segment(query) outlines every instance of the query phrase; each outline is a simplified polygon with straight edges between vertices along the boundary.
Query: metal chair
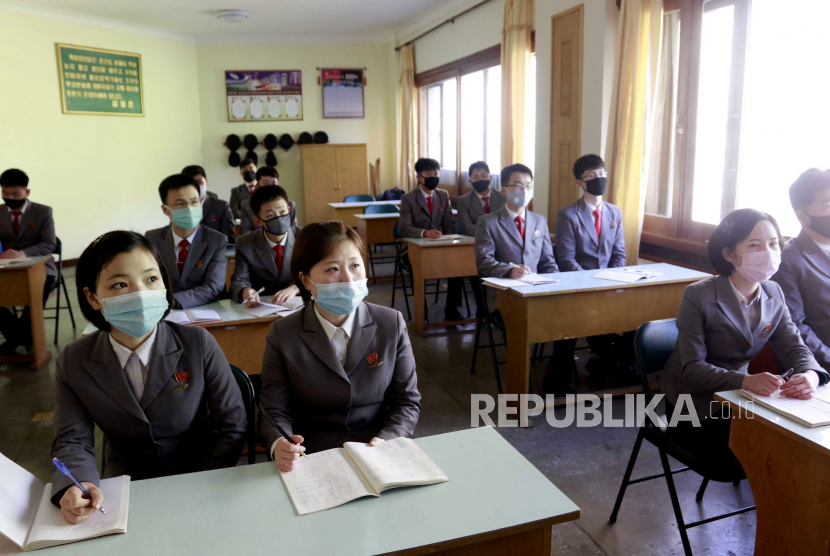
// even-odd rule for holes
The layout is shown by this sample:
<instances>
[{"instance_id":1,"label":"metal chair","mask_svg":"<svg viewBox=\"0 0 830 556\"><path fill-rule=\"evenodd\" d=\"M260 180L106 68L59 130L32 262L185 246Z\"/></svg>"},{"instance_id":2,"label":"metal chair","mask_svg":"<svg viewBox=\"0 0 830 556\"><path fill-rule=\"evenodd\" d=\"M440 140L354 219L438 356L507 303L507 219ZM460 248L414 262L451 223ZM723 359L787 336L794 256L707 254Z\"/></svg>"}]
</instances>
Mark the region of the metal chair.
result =
<instances>
[{"instance_id":1,"label":"metal chair","mask_svg":"<svg viewBox=\"0 0 830 556\"><path fill-rule=\"evenodd\" d=\"M388 214L399 213L398 207L396 205L388 204L380 204L376 205L369 205L364 207L363 214ZM377 261L378 264L383 264L390 260L394 260L397 256L389 256L373 257L373 251L376 251L379 246L395 245L393 243L385 243L381 244L375 244L371 247L375 248L369 250L370 265L372 276L376 276L374 265Z\"/></svg>"},{"instance_id":2,"label":"metal chair","mask_svg":"<svg viewBox=\"0 0 830 556\"><path fill-rule=\"evenodd\" d=\"M503 323L491 318L484 288L481 282L481 277L479 274L479 280L475 281L471 280L473 293L477 309L477 317L475 337L470 373L474 375L476 364L478 350L489 348L490 352L499 395L503 393L502 385L500 377L499 365L505 363L505 361L499 361L495 349L497 347L506 346L504 339L500 344L495 344L492 329L492 325L499 329L504 337L505 333ZM479 345L481 329L486 326L489 342L487 345Z\"/></svg>"},{"instance_id":3,"label":"metal chair","mask_svg":"<svg viewBox=\"0 0 830 556\"><path fill-rule=\"evenodd\" d=\"M57 265L57 276L52 285L49 294L53 291L57 290L56 301L56 306L51 308L44 307L44 311L55 311L54 316L44 316L44 320L55 320L54 344L58 344L59 320L61 305L61 290L62 288L67 307L62 307L69 311L73 329L77 328L74 320L74 316L64 277L62 274L62 244L60 239L56 237L56 244L52 254L58 256Z\"/></svg>"},{"instance_id":4,"label":"metal chair","mask_svg":"<svg viewBox=\"0 0 830 556\"><path fill-rule=\"evenodd\" d=\"M736 485L746 477L742 469L713 468L705 464L696 449L684 443L681 438L671 434L671 429L656 426L647 417L640 428L610 519L612 525L616 521L626 489L630 485L658 478L665 477L680 533L685 555L691 556L692 552L688 538L687 529L754 510L754 505L688 524L684 522L672 474L693 470L704 478L696 498L700 502L709 481L730 482ZM678 335L675 318L647 323L639 328L634 338L635 365L640 376L647 404L651 401L653 395L648 384L648 375L663 369L669 357L674 350ZM631 476L643 439L647 440L659 450L663 473L631 480ZM669 455L681 462L685 467L672 470L668 461Z\"/></svg>"},{"instance_id":5,"label":"metal chair","mask_svg":"<svg viewBox=\"0 0 830 556\"><path fill-rule=\"evenodd\" d=\"M247 438L246 442L247 446L247 454L248 464L252 464L256 463L256 440L257 436L256 423L256 405L254 389L249 376L244 371L233 365L230 365L235 380L240 389L245 408L248 427Z\"/></svg>"},{"instance_id":6,"label":"metal chair","mask_svg":"<svg viewBox=\"0 0 830 556\"><path fill-rule=\"evenodd\" d=\"M347 203L350 202L371 202L376 201L372 195L364 194L359 194L357 195L348 195L345 197L343 202Z\"/></svg>"},{"instance_id":7,"label":"metal chair","mask_svg":"<svg viewBox=\"0 0 830 556\"><path fill-rule=\"evenodd\" d=\"M395 304L396 289L402 289L403 291L407 313L407 321L412 319L408 298L414 295L414 280L412 275L411 268L407 254L406 244L401 239L399 228L399 222L395 221L393 228L393 235L395 239L395 246L396 252L393 279L392 297L390 307L394 308ZM409 286L413 293L408 293L404 272L405 268L409 274ZM399 287L397 283L398 276L400 276L401 284Z\"/></svg>"}]
</instances>

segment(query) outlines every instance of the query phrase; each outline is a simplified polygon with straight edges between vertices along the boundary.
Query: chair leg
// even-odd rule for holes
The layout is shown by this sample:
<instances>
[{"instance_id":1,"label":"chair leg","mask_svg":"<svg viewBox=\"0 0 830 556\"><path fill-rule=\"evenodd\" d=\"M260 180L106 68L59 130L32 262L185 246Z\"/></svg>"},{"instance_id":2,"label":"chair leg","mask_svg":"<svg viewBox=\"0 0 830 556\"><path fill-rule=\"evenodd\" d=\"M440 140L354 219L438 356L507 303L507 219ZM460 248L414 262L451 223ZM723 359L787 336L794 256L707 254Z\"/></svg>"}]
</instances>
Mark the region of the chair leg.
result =
<instances>
[{"instance_id":1,"label":"chair leg","mask_svg":"<svg viewBox=\"0 0 830 556\"><path fill-rule=\"evenodd\" d=\"M479 347L480 334L482 325L482 317L477 319L472 360L470 374L475 374L475 369L477 358L477 354Z\"/></svg>"},{"instance_id":2,"label":"chair leg","mask_svg":"<svg viewBox=\"0 0 830 556\"><path fill-rule=\"evenodd\" d=\"M701 502L704 496L704 493L707 487L709 482L709 478L704 478L702 483L696 495L696 501Z\"/></svg>"},{"instance_id":3,"label":"chair leg","mask_svg":"<svg viewBox=\"0 0 830 556\"><path fill-rule=\"evenodd\" d=\"M503 393L502 385L500 377L499 366L498 360L495 348L495 344L492 331L492 327L488 314L487 323L487 328L489 339L492 361L494 368L495 376L497 383L497 389L499 394Z\"/></svg>"},{"instance_id":4,"label":"chair leg","mask_svg":"<svg viewBox=\"0 0 830 556\"><path fill-rule=\"evenodd\" d=\"M376 275L374 264L374 259L372 249L370 248L368 253L370 261L371 277L375 279Z\"/></svg>"},{"instance_id":5,"label":"chair leg","mask_svg":"<svg viewBox=\"0 0 830 556\"><path fill-rule=\"evenodd\" d=\"M67 290L65 280L61 277L61 284L65 296L67 309L69 310L70 317L72 324L74 330L76 326L69 296Z\"/></svg>"},{"instance_id":6,"label":"chair leg","mask_svg":"<svg viewBox=\"0 0 830 556\"><path fill-rule=\"evenodd\" d=\"M673 508L677 522L684 550L685 556L692 556L692 552L687 534L686 528L679 502L667 456L663 448L659 449L661 461L665 475Z\"/></svg>"},{"instance_id":7,"label":"chair leg","mask_svg":"<svg viewBox=\"0 0 830 556\"><path fill-rule=\"evenodd\" d=\"M463 291L464 299L467 311L467 315L469 319L472 315L470 308L468 296L467 293L466 284L467 283L463 284Z\"/></svg>"},{"instance_id":8,"label":"chair leg","mask_svg":"<svg viewBox=\"0 0 830 556\"><path fill-rule=\"evenodd\" d=\"M56 290L56 305L55 324L55 328L53 342L54 344L58 344L59 319L60 315L60 297L61 292L59 286ZM62 276L58 275L57 279L60 280Z\"/></svg>"},{"instance_id":9,"label":"chair leg","mask_svg":"<svg viewBox=\"0 0 830 556\"><path fill-rule=\"evenodd\" d=\"M612 513L609 520L612 524L616 522L619 510L633 470L644 436L642 427L638 432L638 433L620 488Z\"/></svg>"},{"instance_id":10,"label":"chair leg","mask_svg":"<svg viewBox=\"0 0 830 556\"><path fill-rule=\"evenodd\" d=\"M396 257L393 273L393 285L391 302L390 307L394 309L395 303L395 296L397 288L397 277L399 270L399 257Z\"/></svg>"},{"instance_id":11,"label":"chair leg","mask_svg":"<svg viewBox=\"0 0 830 556\"><path fill-rule=\"evenodd\" d=\"M436 286L434 304L438 302L439 291L440 292L441 281L439 278L436 282Z\"/></svg>"},{"instance_id":12,"label":"chair leg","mask_svg":"<svg viewBox=\"0 0 830 556\"><path fill-rule=\"evenodd\" d=\"M537 358L537 354L539 345L538 343L534 344L531 353L531 368L535 367L536 362Z\"/></svg>"}]
</instances>

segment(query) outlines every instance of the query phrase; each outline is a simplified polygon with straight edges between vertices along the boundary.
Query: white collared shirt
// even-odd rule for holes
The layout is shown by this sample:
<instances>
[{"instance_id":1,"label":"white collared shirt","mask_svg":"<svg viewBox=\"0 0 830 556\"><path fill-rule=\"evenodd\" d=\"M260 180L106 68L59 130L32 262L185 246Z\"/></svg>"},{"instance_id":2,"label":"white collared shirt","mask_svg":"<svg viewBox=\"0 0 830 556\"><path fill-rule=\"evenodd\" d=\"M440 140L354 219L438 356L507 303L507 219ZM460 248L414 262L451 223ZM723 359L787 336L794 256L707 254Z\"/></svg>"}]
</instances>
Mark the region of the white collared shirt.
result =
<instances>
[{"instance_id":1,"label":"white collared shirt","mask_svg":"<svg viewBox=\"0 0 830 556\"><path fill-rule=\"evenodd\" d=\"M830 257L830 245L820 243L810 238L819 248L826 256Z\"/></svg>"},{"instance_id":2,"label":"white collared shirt","mask_svg":"<svg viewBox=\"0 0 830 556\"><path fill-rule=\"evenodd\" d=\"M520 213L513 212L505 203L505 207L510 214L513 221L514 220L515 222L515 218L521 216L524 222L526 223L526 212L527 212L524 207L521 207L522 212Z\"/></svg>"},{"instance_id":3,"label":"white collared shirt","mask_svg":"<svg viewBox=\"0 0 830 556\"><path fill-rule=\"evenodd\" d=\"M483 193L478 193L480 192L475 191L475 193L478 197L483 208L485 205L489 203L489 196L491 192L489 188L488 190ZM487 201L485 201L485 197L487 197Z\"/></svg>"},{"instance_id":4,"label":"white collared shirt","mask_svg":"<svg viewBox=\"0 0 830 556\"><path fill-rule=\"evenodd\" d=\"M263 232L266 240L268 244L272 251L277 245L279 245L285 247L287 240L287 233L283 235L283 236L282 240L278 243L273 242L265 232L263 228Z\"/></svg>"},{"instance_id":5,"label":"white collared shirt","mask_svg":"<svg viewBox=\"0 0 830 556\"><path fill-rule=\"evenodd\" d=\"M749 327L750 332L754 331L758 326L760 319L760 308L761 286L758 287L752 300L748 300L736 287L730 277L729 282L740 306L745 319Z\"/></svg>"},{"instance_id":6,"label":"white collared shirt","mask_svg":"<svg viewBox=\"0 0 830 556\"><path fill-rule=\"evenodd\" d=\"M125 372L138 400L141 400L148 372L148 367L157 331L157 325L148 338L134 351L124 346L114 339L111 333L108 335L110 343L115 353L122 368Z\"/></svg>"},{"instance_id":7,"label":"white collared shirt","mask_svg":"<svg viewBox=\"0 0 830 556\"><path fill-rule=\"evenodd\" d=\"M188 238L183 238L177 235L176 232L171 229L173 238L175 258L178 260L181 250L182 249L180 244L183 239L187 239L188 242L192 247L194 238L198 229L198 225L192 234Z\"/></svg>"},{"instance_id":8,"label":"white collared shirt","mask_svg":"<svg viewBox=\"0 0 830 556\"><path fill-rule=\"evenodd\" d=\"M591 203L583 196L583 200L588 208L588 209L592 214L592 218L595 227L596 225L597 215L593 212L599 208L600 214L600 218L603 210L603 204L601 200L598 205L594 205Z\"/></svg>"},{"instance_id":9,"label":"white collared shirt","mask_svg":"<svg viewBox=\"0 0 830 556\"><path fill-rule=\"evenodd\" d=\"M23 217L21 216L26 213L25 212L29 204L29 203L28 199L26 199L20 209L14 209L19 211L20 213L19 219ZM8 211L9 209L9 215L12 222L14 221L14 214L12 214L12 210L9 206Z\"/></svg>"}]
</instances>

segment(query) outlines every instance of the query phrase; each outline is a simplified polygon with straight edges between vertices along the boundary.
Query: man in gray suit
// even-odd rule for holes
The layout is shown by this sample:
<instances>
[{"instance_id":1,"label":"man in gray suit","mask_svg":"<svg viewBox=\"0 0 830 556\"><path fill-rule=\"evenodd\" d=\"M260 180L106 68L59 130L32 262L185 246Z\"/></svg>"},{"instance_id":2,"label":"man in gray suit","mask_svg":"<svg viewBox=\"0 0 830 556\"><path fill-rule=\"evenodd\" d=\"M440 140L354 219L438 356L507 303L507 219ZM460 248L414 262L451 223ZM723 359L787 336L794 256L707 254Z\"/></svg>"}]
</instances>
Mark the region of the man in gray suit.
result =
<instances>
[{"instance_id":1,"label":"man in gray suit","mask_svg":"<svg viewBox=\"0 0 830 556\"><path fill-rule=\"evenodd\" d=\"M207 181L205 169L198 165L185 166L181 173L193 177L199 188L199 193L202 205L203 215L201 225L224 234L228 239L228 244L233 244L235 240L235 230L234 219L227 202L220 200L216 194L207 190Z\"/></svg>"},{"instance_id":2,"label":"man in gray suit","mask_svg":"<svg viewBox=\"0 0 830 556\"><path fill-rule=\"evenodd\" d=\"M23 171L16 169L9 169L0 174L0 187L4 204L0 206L0 245L2 249L0 259L8 259L23 256L33 257L50 255L57 245L51 207L28 201L30 191L28 187L29 178ZM0 308L0 329L5 341L0 347L0 356L14 355L18 346L28 347L32 345L30 316L28 306L18 318L7 308ZM57 276L57 268L50 257L45 263L46 277L43 294L43 303L45 304Z\"/></svg>"},{"instance_id":3,"label":"man in gray suit","mask_svg":"<svg viewBox=\"0 0 830 556\"><path fill-rule=\"evenodd\" d=\"M193 177L183 174L171 175L160 183L159 190L163 211L171 220L171 225L148 231L144 234L159 254L170 283L175 308L187 309L217 301L224 290L227 262L227 237L223 234L199 224L202 210L198 186Z\"/></svg>"},{"instance_id":4,"label":"man in gray suit","mask_svg":"<svg viewBox=\"0 0 830 556\"><path fill-rule=\"evenodd\" d=\"M241 202L240 230L239 234L243 235L260 228L254 221L255 215L250 205L250 199L246 199ZM257 187L268 185L279 185L279 172L274 168L266 166L257 170L256 177L257 183ZM299 233L299 228L296 218L296 206L293 200L288 200L289 211L291 226L295 236Z\"/></svg>"},{"instance_id":5,"label":"man in gray suit","mask_svg":"<svg viewBox=\"0 0 830 556\"><path fill-rule=\"evenodd\" d=\"M472 164L469 168L469 181L474 189L457 200L457 216L458 232L464 235L475 236L475 230L478 217L498 211L505 203L504 195L499 191L491 187L491 180L489 167L485 162L481 161Z\"/></svg>"},{"instance_id":6,"label":"man in gray suit","mask_svg":"<svg viewBox=\"0 0 830 556\"><path fill-rule=\"evenodd\" d=\"M241 218L241 202L250 198L257 185L256 176L257 167L253 160L246 158L240 162L239 169L244 183L232 189L229 205L235 219Z\"/></svg>"},{"instance_id":7,"label":"man in gray suit","mask_svg":"<svg viewBox=\"0 0 830 556\"><path fill-rule=\"evenodd\" d=\"M814 168L804 172L790 187L789 194L792 206L802 227L801 233L786 244L782 250L780 267L772 279L781 286L793 321L797 327L804 342L823 369L830 371L830 281L830 172Z\"/></svg>"}]
</instances>

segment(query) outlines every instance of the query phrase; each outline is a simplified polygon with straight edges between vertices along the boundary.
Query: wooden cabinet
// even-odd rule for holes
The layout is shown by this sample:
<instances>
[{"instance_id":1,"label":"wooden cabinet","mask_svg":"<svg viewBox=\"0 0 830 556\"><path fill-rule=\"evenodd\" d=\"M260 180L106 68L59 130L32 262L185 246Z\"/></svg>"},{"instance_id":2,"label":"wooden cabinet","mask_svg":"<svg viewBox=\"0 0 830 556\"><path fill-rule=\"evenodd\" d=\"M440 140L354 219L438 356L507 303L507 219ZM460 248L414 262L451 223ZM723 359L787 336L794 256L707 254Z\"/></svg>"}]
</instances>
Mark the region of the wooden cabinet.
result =
<instances>
[{"instance_id":1,"label":"wooden cabinet","mask_svg":"<svg viewBox=\"0 0 830 556\"><path fill-rule=\"evenodd\" d=\"M330 220L332 216L332 210L327 203L342 202L347 195L360 194L368 194L368 162L366 144L310 144L302 146L303 183L305 204L305 224Z\"/></svg>"}]
</instances>

